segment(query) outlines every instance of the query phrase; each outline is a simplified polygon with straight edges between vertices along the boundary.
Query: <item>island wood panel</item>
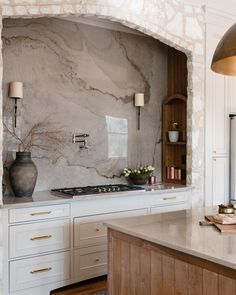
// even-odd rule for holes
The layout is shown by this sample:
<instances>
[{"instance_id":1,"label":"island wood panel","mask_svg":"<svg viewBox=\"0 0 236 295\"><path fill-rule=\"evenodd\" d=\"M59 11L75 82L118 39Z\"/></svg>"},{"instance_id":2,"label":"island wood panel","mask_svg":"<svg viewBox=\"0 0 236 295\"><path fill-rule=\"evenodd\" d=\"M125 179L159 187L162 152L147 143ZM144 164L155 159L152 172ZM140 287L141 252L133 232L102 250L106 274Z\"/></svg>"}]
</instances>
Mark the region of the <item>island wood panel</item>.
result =
<instances>
[{"instance_id":1,"label":"island wood panel","mask_svg":"<svg viewBox=\"0 0 236 295\"><path fill-rule=\"evenodd\" d=\"M109 229L108 232L109 254L108 273L108 289L109 295L176 295L236 295L236 270L228 268L206 260L199 258L168 248L148 242L138 238Z\"/></svg>"}]
</instances>

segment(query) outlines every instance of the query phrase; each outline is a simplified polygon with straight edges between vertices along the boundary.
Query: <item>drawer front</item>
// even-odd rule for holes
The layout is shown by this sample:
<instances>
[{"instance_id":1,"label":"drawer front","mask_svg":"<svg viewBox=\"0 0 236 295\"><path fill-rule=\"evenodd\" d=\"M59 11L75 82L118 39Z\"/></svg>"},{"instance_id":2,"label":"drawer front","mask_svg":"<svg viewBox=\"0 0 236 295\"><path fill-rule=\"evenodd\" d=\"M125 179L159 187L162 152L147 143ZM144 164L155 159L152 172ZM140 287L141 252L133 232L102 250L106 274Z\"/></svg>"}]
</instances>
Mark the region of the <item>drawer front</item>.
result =
<instances>
[{"instance_id":1,"label":"drawer front","mask_svg":"<svg viewBox=\"0 0 236 295\"><path fill-rule=\"evenodd\" d=\"M96 245L101 243L105 243L107 238L107 230L103 223L106 220L119 218L133 216L139 216L148 214L148 209L138 209L140 210L135 210L115 213L99 215L92 216L79 218L74 218L74 247L82 247Z\"/></svg>"},{"instance_id":2,"label":"drawer front","mask_svg":"<svg viewBox=\"0 0 236 295\"><path fill-rule=\"evenodd\" d=\"M88 279L102 275L105 275L107 272L107 249L106 245L102 245L100 246L90 247L77 250L75 250L74 255L74 273L76 277L78 277L79 280L83 280Z\"/></svg>"},{"instance_id":3,"label":"drawer front","mask_svg":"<svg viewBox=\"0 0 236 295\"><path fill-rule=\"evenodd\" d=\"M38 254L50 251L62 250L68 248L69 248L69 220L67 219L65 220L59 220L43 222L30 224L18 225L10 226L9 233L9 238L10 258L14 258L27 255Z\"/></svg>"},{"instance_id":4,"label":"drawer front","mask_svg":"<svg viewBox=\"0 0 236 295\"><path fill-rule=\"evenodd\" d=\"M151 214L155 214L160 213L176 211L189 209L187 207L187 203L180 203L182 204L178 204L166 206L162 206L152 207L151 210Z\"/></svg>"},{"instance_id":5,"label":"drawer front","mask_svg":"<svg viewBox=\"0 0 236 295\"><path fill-rule=\"evenodd\" d=\"M26 208L12 209L10 209L9 216L9 222L12 223L23 222L40 220L61 217L68 217L69 215L69 204L62 204L64 205L43 206Z\"/></svg>"},{"instance_id":6,"label":"drawer front","mask_svg":"<svg viewBox=\"0 0 236 295\"><path fill-rule=\"evenodd\" d=\"M180 193L175 193L165 194L158 196L158 197L154 204L153 203L154 207L156 205L166 206L165 205L178 203L187 202L187 194L184 192Z\"/></svg>"},{"instance_id":7,"label":"drawer front","mask_svg":"<svg viewBox=\"0 0 236 295\"><path fill-rule=\"evenodd\" d=\"M63 280L69 279L70 275L70 259L69 252L65 252L54 254L41 256L34 258L27 259L23 259L16 261L10 262L10 291L15 291L25 289L42 285Z\"/></svg>"}]
</instances>

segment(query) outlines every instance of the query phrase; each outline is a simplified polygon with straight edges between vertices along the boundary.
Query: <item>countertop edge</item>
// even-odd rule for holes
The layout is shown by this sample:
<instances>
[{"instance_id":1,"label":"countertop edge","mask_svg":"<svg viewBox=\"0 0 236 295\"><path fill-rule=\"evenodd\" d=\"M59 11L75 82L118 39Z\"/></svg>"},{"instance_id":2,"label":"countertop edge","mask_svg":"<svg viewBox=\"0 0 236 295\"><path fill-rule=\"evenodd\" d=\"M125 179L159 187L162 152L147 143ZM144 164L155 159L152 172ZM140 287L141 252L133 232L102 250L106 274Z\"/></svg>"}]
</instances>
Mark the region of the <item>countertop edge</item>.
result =
<instances>
[{"instance_id":1,"label":"countertop edge","mask_svg":"<svg viewBox=\"0 0 236 295\"><path fill-rule=\"evenodd\" d=\"M149 195L169 193L178 192L188 191L194 188L191 186L187 186L185 187L179 187L164 189L160 189L151 191L136 191L136 195L134 192L111 194L90 195L79 197L74 198L66 197L59 197L53 194L49 191L43 191L35 193L31 199L24 199L13 197L4 197L2 205L0 203L0 208L3 209L20 208L27 207L59 204L70 203L81 201L98 200L107 199L111 199L127 197L134 197L138 195L145 195L143 194ZM40 196L44 196L45 194L49 198L40 201ZM8 202L11 200L12 203L8 203L7 202L8 198ZM5 199L7 203L4 203Z\"/></svg>"}]
</instances>

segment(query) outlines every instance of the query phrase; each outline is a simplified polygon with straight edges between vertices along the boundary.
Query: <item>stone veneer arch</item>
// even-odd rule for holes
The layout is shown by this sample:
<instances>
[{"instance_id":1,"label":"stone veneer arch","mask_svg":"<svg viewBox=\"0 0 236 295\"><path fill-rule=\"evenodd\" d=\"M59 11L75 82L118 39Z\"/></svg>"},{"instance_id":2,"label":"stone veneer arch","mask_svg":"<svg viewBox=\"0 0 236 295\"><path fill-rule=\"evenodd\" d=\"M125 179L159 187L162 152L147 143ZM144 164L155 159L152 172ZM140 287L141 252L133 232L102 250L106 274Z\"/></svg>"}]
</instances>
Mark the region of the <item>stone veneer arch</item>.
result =
<instances>
[{"instance_id":1,"label":"stone veneer arch","mask_svg":"<svg viewBox=\"0 0 236 295\"><path fill-rule=\"evenodd\" d=\"M3 0L0 6L2 13L2 18L23 18L80 16L87 17L95 17L119 23L142 32L156 39L185 53L188 58L188 138L187 155L188 159L187 163L188 183L194 185L193 198L193 205L202 205L204 197L204 102L204 16L202 9L188 5L185 5L178 0L147 0L131 1L127 4L124 0L48 0ZM0 80L2 80L2 55L0 58ZM0 129L0 139L2 143L2 123ZM2 92L0 95L0 103L2 106ZM0 177L3 170L1 166Z\"/></svg>"}]
</instances>

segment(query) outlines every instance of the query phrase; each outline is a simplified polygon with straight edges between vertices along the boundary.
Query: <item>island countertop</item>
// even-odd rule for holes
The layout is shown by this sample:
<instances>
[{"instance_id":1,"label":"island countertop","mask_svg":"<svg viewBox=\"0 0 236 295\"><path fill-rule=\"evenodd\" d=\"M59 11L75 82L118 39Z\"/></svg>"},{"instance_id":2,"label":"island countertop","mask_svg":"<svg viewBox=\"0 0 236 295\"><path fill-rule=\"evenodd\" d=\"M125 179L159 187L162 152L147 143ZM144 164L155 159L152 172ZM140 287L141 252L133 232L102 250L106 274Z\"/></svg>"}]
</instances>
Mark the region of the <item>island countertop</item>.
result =
<instances>
[{"instance_id":1,"label":"island countertop","mask_svg":"<svg viewBox=\"0 0 236 295\"><path fill-rule=\"evenodd\" d=\"M236 270L236 234L230 234L220 233L214 226L200 226L199 221L204 219L204 215L214 212L213 208L201 209L195 210L188 210L166 213L152 215L150 216L134 217L109 221L105 223L108 228L136 237L147 241L191 255L231 268Z\"/></svg>"}]
</instances>

